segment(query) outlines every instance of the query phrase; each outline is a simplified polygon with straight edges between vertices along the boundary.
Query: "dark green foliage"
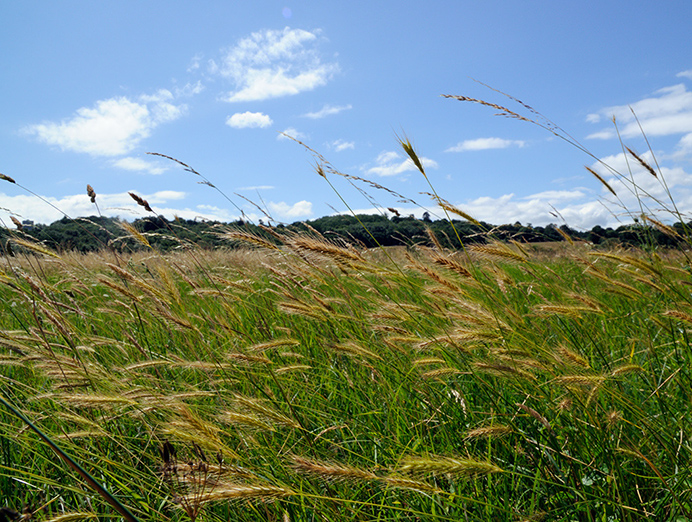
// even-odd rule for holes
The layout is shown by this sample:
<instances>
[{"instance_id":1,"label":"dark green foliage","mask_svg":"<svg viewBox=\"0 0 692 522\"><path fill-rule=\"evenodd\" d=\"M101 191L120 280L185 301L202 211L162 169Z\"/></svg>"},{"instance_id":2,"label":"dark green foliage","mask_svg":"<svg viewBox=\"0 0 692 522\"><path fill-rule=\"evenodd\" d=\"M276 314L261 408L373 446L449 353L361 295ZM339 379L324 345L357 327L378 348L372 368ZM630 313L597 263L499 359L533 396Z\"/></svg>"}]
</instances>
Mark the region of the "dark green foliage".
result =
<instances>
[{"instance_id":1,"label":"dark green foliage","mask_svg":"<svg viewBox=\"0 0 692 522\"><path fill-rule=\"evenodd\" d=\"M428 213L422 218L379 215L338 215L322 217L305 223L329 238L354 243L363 247L431 245L426 229L430 228L444 248L457 249L461 247L459 239L465 244L484 243L489 239L512 240L524 243L557 242L565 240L554 223L544 227L518 223L497 226L483 222L481 227L464 220L431 220ZM22 232L58 251L88 252L101 250L110 245L119 250L136 250L143 247L135 241L125 238L129 235L115 218L91 216L77 219L64 218L49 225L38 225ZM257 225L241 220L231 223L176 218L170 221L160 215L135 220L132 225L146 236L151 245L162 251L169 251L187 244L205 248L212 248L229 245L218 234L218 229L223 226L253 233L273 242L272 236ZM619 244L630 247L645 247L656 246L675 247L680 240L665 234L654 227L636 223L612 229L598 225L587 231L578 231L562 224L559 228L574 240L588 241L594 244ZM287 225L279 224L276 229L305 233L306 227L302 221ZM677 222L672 228L684 238L686 225ZM0 240L4 245L12 231L0 228Z\"/></svg>"}]
</instances>

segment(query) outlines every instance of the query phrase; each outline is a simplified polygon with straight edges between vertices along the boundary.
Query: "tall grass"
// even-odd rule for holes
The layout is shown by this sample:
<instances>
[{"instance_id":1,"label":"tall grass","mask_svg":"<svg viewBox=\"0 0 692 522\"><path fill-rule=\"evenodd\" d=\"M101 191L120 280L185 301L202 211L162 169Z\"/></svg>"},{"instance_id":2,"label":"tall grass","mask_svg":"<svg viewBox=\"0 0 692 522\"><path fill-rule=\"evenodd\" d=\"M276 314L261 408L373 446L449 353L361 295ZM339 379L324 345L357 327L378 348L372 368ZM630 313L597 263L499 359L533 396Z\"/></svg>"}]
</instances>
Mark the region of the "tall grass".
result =
<instances>
[{"instance_id":1,"label":"tall grass","mask_svg":"<svg viewBox=\"0 0 692 522\"><path fill-rule=\"evenodd\" d=\"M686 251L605 251L574 243L549 256L538 246L490 241L459 252L443 249L430 232L430 247L366 251L311 231L296 235L269 228L274 243L246 231L222 230L230 249L207 251L187 245L177 253L163 255L150 247L137 254L58 254L18 236L14 256L1 257L0 376L6 409L0 413L0 485L8 519L23 511L38 520L73 520L124 516L119 504L136 520L635 520L687 520L691 515L690 439L692 283ZM415 165L416 152L406 139L401 143ZM56 457L56 451L69 457L85 474ZM323 176L337 171L318 165Z\"/></svg>"}]
</instances>

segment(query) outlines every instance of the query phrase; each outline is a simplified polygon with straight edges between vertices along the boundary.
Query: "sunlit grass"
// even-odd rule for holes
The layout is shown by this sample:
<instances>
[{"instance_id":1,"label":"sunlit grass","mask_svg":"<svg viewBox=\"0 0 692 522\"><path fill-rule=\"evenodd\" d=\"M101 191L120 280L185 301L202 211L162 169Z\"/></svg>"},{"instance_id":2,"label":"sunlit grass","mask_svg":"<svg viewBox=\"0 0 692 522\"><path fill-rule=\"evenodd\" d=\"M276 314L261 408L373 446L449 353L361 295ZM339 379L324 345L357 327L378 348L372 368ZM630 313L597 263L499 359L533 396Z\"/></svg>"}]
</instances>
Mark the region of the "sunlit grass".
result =
<instances>
[{"instance_id":1,"label":"sunlit grass","mask_svg":"<svg viewBox=\"0 0 692 522\"><path fill-rule=\"evenodd\" d=\"M131 226L128 232L145 250L128 255L110 247L93 254L56 253L17 234L14 253L0 258L0 376L5 407L0 413L0 486L10 519L23 510L39 521L118 517L118 505L139 520L640 520L685 520L691 516L690 438L692 282L686 250L594 250L586 243L566 242L551 248L492 240L457 251L445 249L429 229L429 246L368 250L309 231L298 233L265 227L272 240L242 229L219 230L230 247L210 251L181 240L178 252L162 254ZM408 140L401 143L415 165L417 154ZM338 174L332 167L317 166L322 176ZM91 476L107 493L88 483Z\"/></svg>"}]
</instances>

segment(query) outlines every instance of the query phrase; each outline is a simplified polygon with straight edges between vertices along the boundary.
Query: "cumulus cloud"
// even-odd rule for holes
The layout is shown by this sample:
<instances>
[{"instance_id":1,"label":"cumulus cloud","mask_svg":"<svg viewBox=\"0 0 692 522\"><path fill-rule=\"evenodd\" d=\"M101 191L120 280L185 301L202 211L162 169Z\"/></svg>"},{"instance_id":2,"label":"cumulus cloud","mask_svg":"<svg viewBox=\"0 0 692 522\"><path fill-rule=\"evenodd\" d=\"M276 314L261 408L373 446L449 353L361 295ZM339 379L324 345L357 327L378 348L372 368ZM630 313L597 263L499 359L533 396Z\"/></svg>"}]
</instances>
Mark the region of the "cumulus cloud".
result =
<instances>
[{"instance_id":1,"label":"cumulus cloud","mask_svg":"<svg viewBox=\"0 0 692 522\"><path fill-rule=\"evenodd\" d=\"M683 77L687 78L692 79L692 69L684 71L682 71L675 76L679 77Z\"/></svg>"},{"instance_id":2,"label":"cumulus cloud","mask_svg":"<svg viewBox=\"0 0 692 522\"><path fill-rule=\"evenodd\" d=\"M607 107L587 117L587 121L594 123L600 122L602 118L608 121L615 117L621 136L625 138L631 138L641 135L640 122L646 136L664 136L685 133L692 133L692 92L688 91L684 84L678 84L657 90L653 96L625 105ZM611 126L592 133L587 137L593 139L612 139L617 138L617 131Z\"/></svg>"},{"instance_id":3,"label":"cumulus cloud","mask_svg":"<svg viewBox=\"0 0 692 522\"><path fill-rule=\"evenodd\" d=\"M248 111L243 113L235 113L226 120L226 124L231 127L239 129L244 128L264 128L270 126L273 122L269 116L259 112L250 112Z\"/></svg>"},{"instance_id":4,"label":"cumulus cloud","mask_svg":"<svg viewBox=\"0 0 692 522\"><path fill-rule=\"evenodd\" d=\"M337 114L345 110L349 110L353 107L351 105L339 106L334 106L326 104L323 108L318 111L314 112L310 112L303 115L304 117L314 119L320 119L328 116Z\"/></svg>"},{"instance_id":5,"label":"cumulus cloud","mask_svg":"<svg viewBox=\"0 0 692 522\"><path fill-rule=\"evenodd\" d=\"M25 195L10 196L0 192L0 222L8 223L10 213L22 219L31 219L38 223L48 224L60 219L66 215L74 217L94 215L96 210L86 193L58 197L42 196L49 204L33 196ZM138 206L127 192L115 193L110 194L97 192L97 200L100 210L103 215L128 219L140 217L146 213ZM189 216L192 220L198 213L194 214L190 211L184 215L186 209L174 209L170 203L183 201L188 196L185 192L165 190L147 194L140 194L142 198L148 201L157 213L165 215L171 218L176 215L183 217Z\"/></svg>"},{"instance_id":6,"label":"cumulus cloud","mask_svg":"<svg viewBox=\"0 0 692 522\"><path fill-rule=\"evenodd\" d=\"M518 197L514 194L507 194L497 197L479 197L458 206L476 219L492 223L513 223L518 221L526 224L530 223L536 226L545 226L552 223L562 224L561 215L570 227L581 229L589 229L598 224L611 226L617 223L610 210L599 201L592 198L584 198L585 194L579 190L573 191L559 191L558 195L551 191L539 193L523 197Z\"/></svg>"},{"instance_id":7,"label":"cumulus cloud","mask_svg":"<svg viewBox=\"0 0 692 522\"><path fill-rule=\"evenodd\" d=\"M317 48L319 41L319 31L311 32L287 27L282 30L266 30L253 33L248 37L240 40L235 46L227 51L219 62L212 61L210 69L212 73L218 74L232 82L235 88L222 98L229 102L242 102L263 100L298 94L325 85L339 69L338 63L324 63Z\"/></svg>"},{"instance_id":8,"label":"cumulus cloud","mask_svg":"<svg viewBox=\"0 0 692 522\"><path fill-rule=\"evenodd\" d=\"M502 149L515 146L518 147L523 147L526 143L521 140L510 140L494 137L482 138L471 140L465 140L452 147L448 148L445 152L456 152L473 151L493 149Z\"/></svg>"},{"instance_id":9,"label":"cumulus cloud","mask_svg":"<svg viewBox=\"0 0 692 522\"><path fill-rule=\"evenodd\" d=\"M418 170L409 157L404 158L398 153L391 151L382 151L375 160L376 166L372 167L366 169L366 173L384 177L396 175ZM421 157L420 159L424 168L437 168L438 164L432 159Z\"/></svg>"},{"instance_id":10,"label":"cumulus cloud","mask_svg":"<svg viewBox=\"0 0 692 522\"><path fill-rule=\"evenodd\" d=\"M157 126L177 119L183 115L186 109L185 105L173 105L173 96L170 91L162 89L152 95L142 95L135 101L125 97L117 97L99 101L91 108L85 107L79 108L72 117L58 122L45 122L25 127L22 131L27 135L32 136L49 145L56 146L63 150L90 154L94 156L115 156L127 154L137 147L142 140L148 137Z\"/></svg>"},{"instance_id":11,"label":"cumulus cloud","mask_svg":"<svg viewBox=\"0 0 692 522\"><path fill-rule=\"evenodd\" d=\"M268 208L271 215L279 219L295 219L308 217L312 215L312 203L305 200L303 200L291 205L284 202L268 202Z\"/></svg>"},{"instance_id":12,"label":"cumulus cloud","mask_svg":"<svg viewBox=\"0 0 692 522\"><path fill-rule=\"evenodd\" d=\"M146 161L140 158L130 157L125 157L113 162L113 165L124 170L140 172L146 172L150 174L158 175L163 173L168 169L150 161Z\"/></svg>"}]
</instances>

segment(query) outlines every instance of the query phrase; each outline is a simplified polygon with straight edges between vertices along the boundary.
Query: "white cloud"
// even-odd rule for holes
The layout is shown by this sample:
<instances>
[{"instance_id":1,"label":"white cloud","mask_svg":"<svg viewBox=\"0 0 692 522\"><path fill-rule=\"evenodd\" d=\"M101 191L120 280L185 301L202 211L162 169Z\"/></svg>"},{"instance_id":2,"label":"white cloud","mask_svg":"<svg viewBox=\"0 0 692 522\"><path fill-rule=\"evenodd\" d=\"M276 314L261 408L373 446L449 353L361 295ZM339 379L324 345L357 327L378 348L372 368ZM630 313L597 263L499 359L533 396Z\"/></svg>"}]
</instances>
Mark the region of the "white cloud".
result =
<instances>
[{"instance_id":1,"label":"white cloud","mask_svg":"<svg viewBox=\"0 0 692 522\"><path fill-rule=\"evenodd\" d=\"M664 136L685 133L692 133L692 92L688 91L684 84L678 84L657 90L653 96L638 101L628 105L613 106L602 109L596 114L588 116L587 121L595 123L599 122L602 117L610 122L615 117L621 137L630 138L641 135L640 122L644 132L648 136ZM615 128L611 126L591 134L587 137L593 139L613 139L618 137Z\"/></svg>"},{"instance_id":2,"label":"white cloud","mask_svg":"<svg viewBox=\"0 0 692 522\"><path fill-rule=\"evenodd\" d=\"M71 217L89 216L98 214L96 208L86 193L64 196L59 198L43 196L47 203L33 196L25 195L10 196L0 192L0 222L9 223L9 213L4 209L10 209L12 214L23 219L30 219L38 223L48 224L63 218L65 214ZM98 192L97 186L97 202L102 215L114 217L119 216L125 219L132 219L151 214L140 208L127 192L107 194ZM156 212L172 218L176 213L182 217L185 210L171 208L170 203L174 201L181 201L188 197L186 193L178 191L161 191L151 194L140 194L140 196L149 202ZM198 214L191 211L184 215L192 219Z\"/></svg>"},{"instance_id":3,"label":"white cloud","mask_svg":"<svg viewBox=\"0 0 692 522\"><path fill-rule=\"evenodd\" d=\"M417 169L411 159L407 157L403 160L401 155L392 151L382 151L375 160L376 166L367 169L365 173L386 177L400 174L411 171L416 171ZM420 159L424 168L437 168L438 164L432 159L421 157Z\"/></svg>"},{"instance_id":4,"label":"white cloud","mask_svg":"<svg viewBox=\"0 0 692 522\"><path fill-rule=\"evenodd\" d=\"M203 54L199 53L198 52L190 61L190 63L187 69L187 72L192 72L199 69L200 67L201 62L203 58Z\"/></svg>"},{"instance_id":5,"label":"white cloud","mask_svg":"<svg viewBox=\"0 0 692 522\"><path fill-rule=\"evenodd\" d=\"M339 106L334 106L326 104L323 108L316 112L310 112L303 115L305 117L313 119L320 119L325 117L331 115L337 114L345 110L349 110L353 107L351 105Z\"/></svg>"},{"instance_id":6,"label":"white cloud","mask_svg":"<svg viewBox=\"0 0 692 522\"><path fill-rule=\"evenodd\" d=\"M125 170L143 172L148 172L149 174L160 175L168 169L150 161L146 161L140 158L130 157L125 157L113 162L113 165L117 167Z\"/></svg>"},{"instance_id":7,"label":"white cloud","mask_svg":"<svg viewBox=\"0 0 692 522\"><path fill-rule=\"evenodd\" d=\"M289 136L298 140L304 141L307 139L307 135L299 131L293 127L289 127L285 129L281 133L277 135L277 140L286 140L290 139Z\"/></svg>"},{"instance_id":8,"label":"white cloud","mask_svg":"<svg viewBox=\"0 0 692 522\"><path fill-rule=\"evenodd\" d=\"M287 27L282 30L266 30L254 33L238 42L236 46L227 51L219 63L214 62L210 63L210 70L228 79L234 84L235 89L222 98L229 102L241 102L262 100L298 94L325 85L339 69L337 63L323 63L316 47L319 31L311 32Z\"/></svg>"},{"instance_id":9,"label":"white cloud","mask_svg":"<svg viewBox=\"0 0 692 522\"><path fill-rule=\"evenodd\" d=\"M556 198L548 197L548 193L541 193L523 197L517 197L513 194L508 194L497 197L481 197L458 206L479 221L484 221L492 224L520 222L526 224L530 223L535 226L545 226L552 223L562 224L561 220L556 214L555 209L562 216L570 227L580 229L590 229L597 224L611 226L618 224L608 209L600 202L596 200L580 201L584 194L580 191L566 192Z\"/></svg>"},{"instance_id":10,"label":"white cloud","mask_svg":"<svg viewBox=\"0 0 692 522\"><path fill-rule=\"evenodd\" d=\"M231 127L240 129L243 128L264 128L270 126L273 122L269 116L259 112L248 112L234 114L226 120L226 124Z\"/></svg>"},{"instance_id":11,"label":"white cloud","mask_svg":"<svg viewBox=\"0 0 692 522\"><path fill-rule=\"evenodd\" d=\"M692 69L684 71L682 71L675 76L679 77L683 77L687 78L692 79Z\"/></svg>"},{"instance_id":12,"label":"white cloud","mask_svg":"<svg viewBox=\"0 0 692 522\"><path fill-rule=\"evenodd\" d=\"M308 217L312 215L312 203L308 201L304 200L291 205L284 202L275 203L273 202L268 203L268 208L272 216L279 219L294 219Z\"/></svg>"},{"instance_id":13,"label":"white cloud","mask_svg":"<svg viewBox=\"0 0 692 522\"><path fill-rule=\"evenodd\" d=\"M168 90L160 90L155 94L141 96L138 101L133 101L126 97L118 97L98 101L93 108L82 107L69 119L58 122L46 122L25 127L23 131L26 135L34 136L44 143L59 147L63 150L90 154L96 156L115 156L129 153L159 125L179 118L187 110L184 105L177 106L172 104L173 95Z\"/></svg>"},{"instance_id":14,"label":"white cloud","mask_svg":"<svg viewBox=\"0 0 692 522\"><path fill-rule=\"evenodd\" d=\"M271 190L275 189L275 187L270 185L260 185L256 186L251 186L241 187L235 190L242 191L248 191L267 190Z\"/></svg>"},{"instance_id":15,"label":"white cloud","mask_svg":"<svg viewBox=\"0 0 692 522\"><path fill-rule=\"evenodd\" d=\"M523 147L526 142L519 140L510 140L494 137L482 138L471 140L466 140L459 143L455 146L449 148L444 152L457 152L507 148L512 146Z\"/></svg>"},{"instance_id":16,"label":"white cloud","mask_svg":"<svg viewBox=\"0 0 692 522\"><path fill-rule=\"evenodd\" d=\"M355 149L355 142L349 142L339 139L330 143L329 146L336 152L340 152L349 149Z\"/></svg>"},{"instance_id":17,"label":"white cloud","mask_svg":"<svg viewBox=\"0 0 692 522\"><path fill-rule=\"evenodd\" d=\"M186 85L180 88L175 88L175 93L176 97L191 97L195 95L200 94L205 88L201 81L199 80L194 83L186 83Z\"/></svg>"}]
</instances>

